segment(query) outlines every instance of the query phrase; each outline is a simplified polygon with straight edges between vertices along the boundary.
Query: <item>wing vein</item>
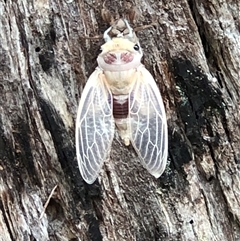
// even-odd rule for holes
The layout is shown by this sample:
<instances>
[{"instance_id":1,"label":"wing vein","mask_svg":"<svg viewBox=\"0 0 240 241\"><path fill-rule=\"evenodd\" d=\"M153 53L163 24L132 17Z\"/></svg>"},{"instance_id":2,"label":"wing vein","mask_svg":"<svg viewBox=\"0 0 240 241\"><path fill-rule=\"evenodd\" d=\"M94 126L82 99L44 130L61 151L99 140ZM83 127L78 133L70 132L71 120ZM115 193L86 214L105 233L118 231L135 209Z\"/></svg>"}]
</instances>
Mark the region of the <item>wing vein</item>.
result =
<instances>
[{"instance_id":1,"label":"wing vein","mask_svg":"<svg viewBox=\"0 0 240 241\"><path fill-rule=\"evenodd\" d=\"M153 78L149 72L144 67L138 68L138 76L132 90L129 95L129 123L131 136L131 140L132 144L136 151L143 165L150 173L156 177L158 177L161 175L165 168L167 160L167 155L166 155L168 147L167 144L167 124L165 111L162 99L160 93L156 84Z\"/></svg>"}]
</instances>

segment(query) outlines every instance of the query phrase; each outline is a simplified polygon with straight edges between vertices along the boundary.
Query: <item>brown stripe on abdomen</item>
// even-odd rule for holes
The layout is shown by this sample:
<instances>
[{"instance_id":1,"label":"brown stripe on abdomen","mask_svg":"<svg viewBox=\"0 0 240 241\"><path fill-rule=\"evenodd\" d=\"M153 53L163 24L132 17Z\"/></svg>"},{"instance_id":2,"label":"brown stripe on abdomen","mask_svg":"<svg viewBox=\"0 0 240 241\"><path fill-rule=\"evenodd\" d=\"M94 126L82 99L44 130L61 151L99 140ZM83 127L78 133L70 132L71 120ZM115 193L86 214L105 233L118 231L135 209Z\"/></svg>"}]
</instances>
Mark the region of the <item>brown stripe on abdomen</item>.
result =
<instances>
[{"instance_id":1,"label":"brown stripe on abdomen","mask_svg":"<svg viewBox=\"0 0 240 241\"><path fill-rule=\"evenodd\" d=\"M128 96L113 96L113 115L115 119L122 119L127 118L128 114Z\"/></svg>"}]
</instances>

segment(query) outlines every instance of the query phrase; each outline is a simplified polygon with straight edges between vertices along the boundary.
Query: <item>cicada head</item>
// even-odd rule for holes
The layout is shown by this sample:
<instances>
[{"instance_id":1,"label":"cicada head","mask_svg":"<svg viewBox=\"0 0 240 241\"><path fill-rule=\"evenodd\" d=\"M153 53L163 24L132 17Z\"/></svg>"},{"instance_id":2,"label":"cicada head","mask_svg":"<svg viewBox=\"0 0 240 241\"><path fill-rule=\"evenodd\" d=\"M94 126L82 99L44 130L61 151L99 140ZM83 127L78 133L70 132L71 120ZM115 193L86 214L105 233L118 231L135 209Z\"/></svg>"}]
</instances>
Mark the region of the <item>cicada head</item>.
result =
<instances>
[{"instance_id":1,"label":"cicada head","mask_svg":"<svg viewBox=\"0 0 240 241\"><path fill-rule=\"evenodd\" d=\"M140 66L141 65L142 51L141 47L140 47L139 43L134 43L127 39L118 37L106 42L105 44L101 46L102 53L98 56L97 61L100 68L106 71L123 71L136 68Z\"/></svg>"},{"instance_id":2,"label":"cicada head","mask_svg":"<svg viewBox=\"0 0 240 241\"><path fill-rule=\"evenodd\" d=\"M105 31L103 36L105 41L106 42L110 41L115 37L121 37L130 40L130 41L135 43L138 42L138 39L135 33L131 27L126 19L119 19L110 27Z\"/></svg>"}]
</instances>

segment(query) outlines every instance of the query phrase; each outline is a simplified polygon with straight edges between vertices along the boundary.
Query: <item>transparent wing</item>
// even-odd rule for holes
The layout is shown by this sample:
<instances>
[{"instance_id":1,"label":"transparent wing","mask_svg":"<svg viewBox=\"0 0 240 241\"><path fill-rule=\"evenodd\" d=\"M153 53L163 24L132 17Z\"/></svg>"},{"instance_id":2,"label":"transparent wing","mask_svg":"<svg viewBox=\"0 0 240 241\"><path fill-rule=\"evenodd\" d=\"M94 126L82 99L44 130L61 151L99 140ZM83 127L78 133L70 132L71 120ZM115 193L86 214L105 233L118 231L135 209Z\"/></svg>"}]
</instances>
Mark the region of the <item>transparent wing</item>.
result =
<instances>
[{"instance_id":1,"label":"transparent wing","mask_svg":"<svg viewBox=\"0 0 240 241\"><path fill-rule=\"evenodd\" d=\"M162 99L158 88L152 76L149 71L142 67L139 72L139 76L136 80L132 90L129 96L129 115L130 119L129 124L131 139L132 144L138 154L143 165L151 174L157 178L162 174L165 169L167 160L168 148L167 124L165 111Z\"/></svg>"},{"instance_id":2,"label":"transparent wing","mask_svg":"<svg viewBox=\"0 0 240 241\"><path fill-rule=\"evenodd\" d=\"M114 121L112 113L112 96L111 94L105 85L101 77L101 71L97 69L93 73L88 80L81 97L77 113L76 128L76 150L78 163L81 175L87 183L92 184L96 179L103 163L109 156L111 146L114 134Z\"/></svg>"}]
</instances>

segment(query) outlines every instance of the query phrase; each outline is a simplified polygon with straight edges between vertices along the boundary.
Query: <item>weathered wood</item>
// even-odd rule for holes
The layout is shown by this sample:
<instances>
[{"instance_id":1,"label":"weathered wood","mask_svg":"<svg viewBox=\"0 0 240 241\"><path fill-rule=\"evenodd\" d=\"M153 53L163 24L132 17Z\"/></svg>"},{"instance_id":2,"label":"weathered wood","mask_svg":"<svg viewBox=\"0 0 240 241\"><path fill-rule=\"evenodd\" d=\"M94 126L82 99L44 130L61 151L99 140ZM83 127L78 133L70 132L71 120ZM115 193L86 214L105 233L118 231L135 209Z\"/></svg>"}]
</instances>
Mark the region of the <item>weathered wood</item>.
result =
<instances>
[{"instance_id":1,"label":"weathered wood","mask_svg":"<svg viewBox=\"0 0 240 241\"><path fill-rule=\"evenodd\" d=\"M74 124L78 102L84 85L88 77L95 67L98 50L104 40L87 38L101 35L109 25L101 19L101 11L104 7L119 17L129 12L130 3L122 1L106 1L104 6L100 0L90 1L53 1L0 0L0 59L0 124L0 240L95 240L135 240L139 241L166 240L240 240L240 177L239 173L240 151L240 63L240 5L238 0L206 1L183 0L159 1L132 1L138 15L135 27L156 22L154 26L137 33L144 51L144 63L156 79L162 94L168 118L169 132L169 163L163 176L156 180L142 168L132 148L126 148L117 137L114 141L111 157L104 167L97 182L90 186L83 182L77 167L74 143ZM56 188L44 210L44 205L56 184Z\"/></svg>"}]
</instances>

